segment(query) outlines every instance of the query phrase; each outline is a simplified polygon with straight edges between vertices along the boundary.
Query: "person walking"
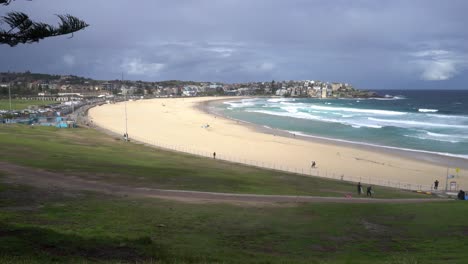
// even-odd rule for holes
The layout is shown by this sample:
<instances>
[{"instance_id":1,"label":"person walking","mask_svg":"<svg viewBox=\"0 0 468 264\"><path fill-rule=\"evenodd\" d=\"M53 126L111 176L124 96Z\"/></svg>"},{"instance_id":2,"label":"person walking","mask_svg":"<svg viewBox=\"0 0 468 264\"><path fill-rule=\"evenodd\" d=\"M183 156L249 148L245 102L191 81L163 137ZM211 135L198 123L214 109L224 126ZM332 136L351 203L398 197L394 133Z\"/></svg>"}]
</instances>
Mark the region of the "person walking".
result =
<instances>
[{"instance_id":1,"label":"person walking","mask_svg":"<svg viewBox=\"0 0 468 264\"><path fill-rule=\"evenodd\" d=\"M316 166L316 162L314 161L312 161L311 166L311 168L315 168Z\"/></svg>"},{"instance_id":2,"label":"person walking","mask_svg":"<svg viewBox=\"0 0 468 264\"><path fill-rule=\"evenodd\" d=\"M362 186L360 182L359 182L357 186L357 190L359 196L360 195L362 194Z\"/></svg>"},{"instance_id":3,"label":"person walking","mask_svg":"<svg viewBox=\"0 0 468 264\"><path fill-rule=\"evenodd\" d=\"M372 192L373 194L372 187L373 186L368 186L367 188L367 192L366 196L368 196L372 197Z\"/></svg>"},{"instance_id":4,"label":"person walking","mask_svg":"<svg viewBox=\"0 0 468 264\"><path fill-rule=\"evenodd\" d=\"M434 183L434 190L437 190L438 188L439 182L437 179Z\"/></svg>"},{"instance_id":5,"label":"person walking","mask_svg":"<svg viewBox=\"0 0 468 264\"><path fill-rule=\"evenodd\" d=\"M213 152L213 159L216 159L216 152Z\"/></svg>"}]
</instances>

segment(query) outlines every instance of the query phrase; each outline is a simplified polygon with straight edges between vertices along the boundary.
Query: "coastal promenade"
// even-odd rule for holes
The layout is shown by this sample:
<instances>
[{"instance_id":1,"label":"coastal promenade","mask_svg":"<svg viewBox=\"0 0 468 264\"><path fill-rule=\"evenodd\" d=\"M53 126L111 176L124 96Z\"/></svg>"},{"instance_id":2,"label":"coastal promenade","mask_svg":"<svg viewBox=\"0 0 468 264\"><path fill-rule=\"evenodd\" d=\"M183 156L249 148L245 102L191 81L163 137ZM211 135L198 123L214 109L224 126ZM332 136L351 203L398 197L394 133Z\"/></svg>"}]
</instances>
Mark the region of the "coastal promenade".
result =
<instances>
[{"instance_id":1,"label":"coastal promenade","mask_svg":"<svg viewBox=\"0 0 468 264\"><path fill-rule=\"evenodd\" d=\"M131 139L162 148L213 158L213 153L216 152L216 159L312 176L316 176L356 182L360 181L366 184L378 185L415 190L431 190L431 184L437 179L441 183L438 189L445 188L446 166L411 158L407 155L401 156L387 151L363 148L326 141L316 141L306 140L271 131L261 131L254 126L237 121L228 119L206 112L201 105L211 100L228 98L212 98L170 98L134 101L127 102L128 125L128 133ZM97 106L89 110L89 117L93 124L120 135L125 132L125 114L124 103ZM456 179L459 188L468 188L467 179L462 176ZM311 161L317 161L317 168L311 168Z\"/></svg>"}]
</instances>

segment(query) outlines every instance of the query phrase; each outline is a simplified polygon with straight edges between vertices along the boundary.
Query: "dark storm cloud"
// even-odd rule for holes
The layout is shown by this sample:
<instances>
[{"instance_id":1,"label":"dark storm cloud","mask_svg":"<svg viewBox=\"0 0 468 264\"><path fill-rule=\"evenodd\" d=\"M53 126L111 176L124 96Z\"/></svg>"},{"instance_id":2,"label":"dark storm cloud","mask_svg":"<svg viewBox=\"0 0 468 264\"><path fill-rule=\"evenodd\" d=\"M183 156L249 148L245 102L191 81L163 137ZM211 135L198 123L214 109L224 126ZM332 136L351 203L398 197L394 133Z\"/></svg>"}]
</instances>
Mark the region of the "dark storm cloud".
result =
<instances>
[{"instance_id":1,"label":"dark storm cloud","mask_svg":"<svg viewBox=\"0 0 468 264\"><path fill-rule=\"evenodd\" d=\"M467 45L468 31L464 28L468 21L464 13L468 6L467 1L272 1L268 0L246 1L223 0L217 1L155 1L151 0L133 1L116 0L112 1L97 1L93 0L71 1L50 0L26 2L16 1L8 7L0 7L1 12L12 10L24 10L38 19L55 22L53 14L70 13L86 20L91 26L70 39L63 37L45 40L36 44L14 47L0 46L0 70L26 70L54 73L69 73L88 76L99 79L118 79L121 71L125 72L127 78L147 80L180 79L223 81L233 82L240 81L281 79L315 79L350 82L359 87L372 88L396 88L407 85L423 87L431 82L460 88L467 81L468 57Z\"/></svg>"}]
</instances>

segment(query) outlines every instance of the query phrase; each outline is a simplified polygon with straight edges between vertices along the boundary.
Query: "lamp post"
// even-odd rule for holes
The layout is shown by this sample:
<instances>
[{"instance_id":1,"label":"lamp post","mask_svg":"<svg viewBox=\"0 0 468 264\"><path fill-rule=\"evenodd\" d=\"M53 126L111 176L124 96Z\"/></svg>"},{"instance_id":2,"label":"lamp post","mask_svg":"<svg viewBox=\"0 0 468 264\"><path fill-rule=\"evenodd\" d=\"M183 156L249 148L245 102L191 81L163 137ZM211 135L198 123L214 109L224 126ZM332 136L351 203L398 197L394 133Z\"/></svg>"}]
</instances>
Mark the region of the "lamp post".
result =
<instances>
[{"instance_id":1,"label":"lamp post","mask_svg":"<svg viewBox=\"0 0 468 264\"><path fill-rule=\"evenodd\" d=\"M125 91L125 133L126 135L125 140L128 141L128 124L127 109L127 91Z\"/></svg>"},{"instance_id":2,"label":"lamp post","mask_svg":"<svg viewBox=\"0 0 468 264\"><path fill-rule=\"evenodd\" d=\"M11 96L11 85L9 82L8 86L9 90L9 103L10 111L12 111L12 107Z\"/></svg>"},{"instance_id":3,"label":"lamp post","mask_svg":"<svg viewBox=\"0 0 468 264\"><path fill-rule=\"evenodd\" d=\"M125 141L128 141L128 125L127 108L127 90L126 88L124 92L125 98L124 106L125 108ZM123 82L123 71L122 73L122 84ZM123 84L122 87L124 87Z\"/></svg>"}]
</instances>

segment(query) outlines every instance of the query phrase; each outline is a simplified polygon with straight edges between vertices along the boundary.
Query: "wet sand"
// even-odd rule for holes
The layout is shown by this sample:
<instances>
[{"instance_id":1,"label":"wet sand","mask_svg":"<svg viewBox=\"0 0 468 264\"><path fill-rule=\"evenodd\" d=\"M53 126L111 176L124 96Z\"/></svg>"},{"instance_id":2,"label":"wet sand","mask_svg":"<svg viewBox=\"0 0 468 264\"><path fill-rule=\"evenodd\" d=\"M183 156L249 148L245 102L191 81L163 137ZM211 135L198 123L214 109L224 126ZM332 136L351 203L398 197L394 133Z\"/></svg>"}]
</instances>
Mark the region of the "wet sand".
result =
<instances>
[{"instance_id":1,"label":"wet sand","mask_svg":"<svg viewBox=\"0 0 468 264\"><path fill-rule=\"evenodd\" d=\"M380 148L322 139L295 136L284 131L263 128L259 126L225 118L207 111L211 108L209 102L215 100L240 99L236 98L196 97L198 98L165 98L127 102L128 132L130 137L155 145L165 147L173 146L179 150L210 156L216 151L216 158L302 173L355 181L360 181L373 184L406 187L428 189L437 178L440 183L439 188L445 188L445 180L448 167L442 164L464 165L463 161L453 158ZM122 135L125 130L125 103L98 106L89 110L89 115L94 124ZM468 188L468 181L463 176L452 180L457 182L459 188ZM318 168L311 168L311 161L316 161ZM460 175L466 172L466 167L462 167ZM456 174L451 169L450 174Z\"/></svg>"}]
</instances>

